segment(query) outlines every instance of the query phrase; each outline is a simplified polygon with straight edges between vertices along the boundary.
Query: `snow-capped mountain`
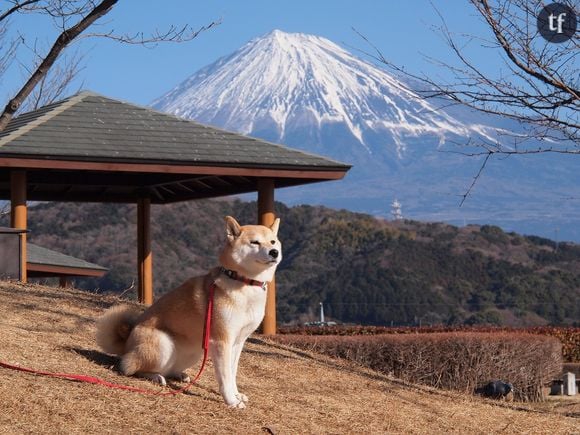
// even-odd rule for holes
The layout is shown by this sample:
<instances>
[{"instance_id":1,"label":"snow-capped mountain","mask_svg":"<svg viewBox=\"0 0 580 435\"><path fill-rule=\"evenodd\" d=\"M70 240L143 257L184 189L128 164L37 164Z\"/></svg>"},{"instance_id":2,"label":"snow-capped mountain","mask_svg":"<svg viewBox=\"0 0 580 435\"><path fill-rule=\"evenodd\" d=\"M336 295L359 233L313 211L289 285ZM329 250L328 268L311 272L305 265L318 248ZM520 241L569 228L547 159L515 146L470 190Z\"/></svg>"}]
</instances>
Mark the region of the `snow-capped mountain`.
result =
<instances>
[{"instance_id":1,"label":"snow-capped mountain","mask_svg":"<svg viewBox=\"0 0 580 435\"><path fill-rule=\"evenodd\" d=\"M403 157L408 138L426 134L437 136L442 143L450 135L467 136L475 133L485 135L488 127L476 124L463 124L410 91L385 71L359 59L329 40L316 36L304 34L291 34L276 30L263 37L252 40L235 53L202 69L152 104L155 107L182 117L207 122L248 135L258 135L266 131L272 140L284 143L298 131L314 128L320 130L327 126L342 126L363 148L368 154L373 154L372 141L364 137L370 132L386 135L395 143L399 157Z\"/></svg>"},{"instance_id":2,"label":"snow-capped mountain","mask_svg":"<svg viewBox=\"0 0 580 435\"><path fill-rule=\"evenodd\" d=\"M479 117L466 110L454 110L453 114L420 97L389 73L355 56L335 43L317 36L276 31L252 40L235 52L203 68L151 104L154 108L183 117L328 156L355 165L347 179L338 183L328 183L306 188L288 189L278 197L291 203L316 202L389 216L391 200L399 198L404 217L460 223L495 223L509 229L553 236L555 227L563 228L573 216L566 216L566 209L575 215L579 204L559 204L558 199L574 196L572 192L580 179L570 160L565 161L560 157L520 158L488 165L465 206L457 207L482 161L443 151L472 139L495 140L503 129L517 128L504 120L490 123L490 118ZM580 235L562 230L561 235L580 240ZM564 182L546 184L546 180L564 177ZM542 171L546 172L543 177L536 177Z\"/></svg>"}]
</instances>

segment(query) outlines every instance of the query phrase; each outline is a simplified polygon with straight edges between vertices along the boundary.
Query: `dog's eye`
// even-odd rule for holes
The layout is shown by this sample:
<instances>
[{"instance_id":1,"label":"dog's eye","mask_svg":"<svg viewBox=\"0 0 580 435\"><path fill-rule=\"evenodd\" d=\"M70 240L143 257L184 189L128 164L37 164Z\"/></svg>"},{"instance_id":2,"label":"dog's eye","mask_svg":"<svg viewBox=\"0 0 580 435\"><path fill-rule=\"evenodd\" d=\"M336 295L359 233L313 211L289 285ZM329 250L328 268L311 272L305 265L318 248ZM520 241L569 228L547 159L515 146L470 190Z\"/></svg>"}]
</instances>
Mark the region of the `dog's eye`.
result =
<instances>
[{"instance_id":1,"label":"dog's eye","mask_svg":"<svg viewBox=\"0 0 580 435\"><path fill-rule=\"evenodd\" d=\"M250 242L251 244L260 246L261 244L259 241L255 240L254 240Z\"/></svg>"},{"instance_id":2,"label":"dog's eye","mask_svg":"<svg viewBox=\"0 0 580 435\"><path fill-rule=\"evenodd\" d=\"M271 244L274 245L276 244L276 241L275 240L271 240Z\"/></svg>"}]
</instances>

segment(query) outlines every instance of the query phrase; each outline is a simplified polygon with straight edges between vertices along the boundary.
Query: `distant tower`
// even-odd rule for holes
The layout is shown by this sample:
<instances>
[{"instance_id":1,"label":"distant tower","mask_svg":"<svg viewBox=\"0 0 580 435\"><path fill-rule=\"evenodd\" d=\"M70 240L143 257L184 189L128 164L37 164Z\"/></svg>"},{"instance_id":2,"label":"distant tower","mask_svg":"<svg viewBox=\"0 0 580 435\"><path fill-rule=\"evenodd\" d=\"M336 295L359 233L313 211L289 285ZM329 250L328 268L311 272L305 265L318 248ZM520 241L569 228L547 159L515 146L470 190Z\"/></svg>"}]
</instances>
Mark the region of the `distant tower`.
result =
<instances>
[{"instance_id":1,"label":"distant tower","mask_svg":"<svg viewBox=\"0 0 580 435\"><path fill-rule=\"evenodd\" d=\"M391 205L391 214L394 220L402 220L403 218L401 206L401 203L397 200L399 199L394 199L394 200Z\"/></svg>"},{"instance_id":2,"label":"distant tower","mask_svg":"<svg viewBox=\"0 0 580 435\"><path fill-rule=\"evenodd\" d=\"M323 303L321 301L320 306L320 322L322 325L325 321L324 311L323 307Z\"/></svg>"}]
</instances>

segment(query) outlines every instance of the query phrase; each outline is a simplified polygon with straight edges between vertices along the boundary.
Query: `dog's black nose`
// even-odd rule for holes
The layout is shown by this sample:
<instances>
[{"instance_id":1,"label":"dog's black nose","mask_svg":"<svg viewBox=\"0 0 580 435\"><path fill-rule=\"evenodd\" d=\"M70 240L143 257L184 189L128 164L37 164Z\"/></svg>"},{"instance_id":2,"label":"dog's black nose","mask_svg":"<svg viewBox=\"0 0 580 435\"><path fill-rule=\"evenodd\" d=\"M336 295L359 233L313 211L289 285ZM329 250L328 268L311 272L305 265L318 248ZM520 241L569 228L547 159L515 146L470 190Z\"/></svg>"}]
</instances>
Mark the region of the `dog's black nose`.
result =
<instances>
[{"instance_id":1,"label":"dog's black nose","mask_svg":"<svg viewBox=\"0 0 580 435\"><path fill-rule=\"evenodd\" d=\"M273 258L275 259L278 258L279 254L279 251L275 249L273 249L269 251L269 255Z\"/></svg>"}]
</instances>

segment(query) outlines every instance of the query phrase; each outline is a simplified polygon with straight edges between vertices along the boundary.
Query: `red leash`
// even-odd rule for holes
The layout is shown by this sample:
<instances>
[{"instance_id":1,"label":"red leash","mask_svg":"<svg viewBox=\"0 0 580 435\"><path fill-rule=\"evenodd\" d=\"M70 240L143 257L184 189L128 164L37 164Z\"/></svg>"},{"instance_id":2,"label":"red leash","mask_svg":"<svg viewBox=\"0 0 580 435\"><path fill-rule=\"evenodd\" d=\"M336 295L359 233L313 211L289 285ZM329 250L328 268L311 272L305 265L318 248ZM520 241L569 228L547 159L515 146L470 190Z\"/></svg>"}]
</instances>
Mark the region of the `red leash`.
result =
<instances>
[{"instance_id":1,"label":"red leash","mask_svg":"<svg viewBox=\"0 0 580 435\"><path fill-rule=\"evenodd\" d=\"M33 374L92 384L100 385L114 389L119 389L144 394L163 396L175 395L184 392L199 379L204 370L207 361L209 350L209 344L211 333L211 324L214 301L214 295L216 284L213 282L209 289L208 301L205 319L202 348L204 352L202 363L197 375L185 386L180 389L167 392L150 390L109 382L99 378L90 376L73 374L46 372L13 365L0 361L0 367Z\"/></svg>"}]
</instances>

